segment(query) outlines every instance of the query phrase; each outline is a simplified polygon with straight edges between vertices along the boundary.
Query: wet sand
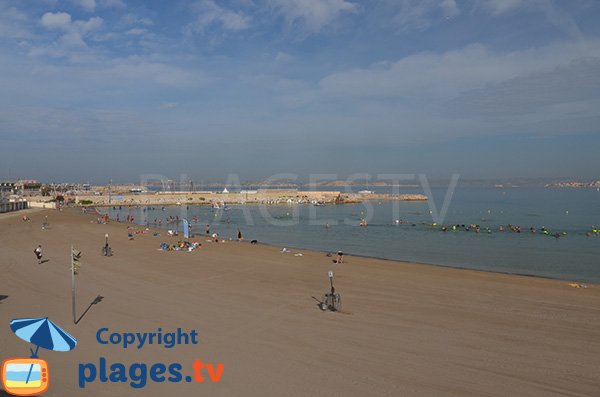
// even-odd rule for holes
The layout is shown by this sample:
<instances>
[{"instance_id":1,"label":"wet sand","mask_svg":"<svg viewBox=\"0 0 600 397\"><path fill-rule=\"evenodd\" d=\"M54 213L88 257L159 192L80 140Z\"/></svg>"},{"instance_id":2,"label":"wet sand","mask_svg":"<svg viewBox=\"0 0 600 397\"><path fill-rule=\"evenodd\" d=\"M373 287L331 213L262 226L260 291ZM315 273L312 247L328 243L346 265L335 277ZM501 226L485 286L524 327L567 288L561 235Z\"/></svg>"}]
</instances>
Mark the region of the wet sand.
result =
<instances>
[{"instance_id":1,"label":"wet sand","mask_svg":"<svg viewBox=\"0 0 600 397\"><path fill-rule=\"evenodd\" d=\"M0 294L9 296L0 302L0 358L27 357L30 345L13 335L8 324L12 318L47 316L78 339L77 349L66 353L39 350L50 366L50 388L44 396L150 396L179 395L242 396L288 395L294 396L597 396L600 389L600 288L595 284L581 289L570 287L567 281L505 275L355 257L346 258L347 263L336 265L321 252L299 251L303 256L280 252L280 248L230 241L220 244L206 242L206 237L195 238L205 246L193 252L168 252L157 250L161 242L172 244L182 237L152 236L152 231L128 241L126 224L97 225L95 217L70 211L39 210L27 213L33 221L22 223L19 216L0 216ZM109 364L118 363L182 363L184 376L191 373L194 360L225 365L220 383L154 383L149 380L144 388L134 390L128 383L91 382L82 390L78 385L78 364L97 363L104 356ZM178 329L199 331L198 344L172 347L153 345L140 349L98 344L95 332L104 326L115 332L169 332ZM69 252L71 244L83 252L83 265L77 280L78 316L99 293L106 298L93 306L77 326L71 316L71 286ZM327 270L334 270L336 287L343 297L342 313L322 312L310 296L320 297L328 288ZM100 255L106 232L115 254L112 258ZM47 263L38 265L32 250L41 243ZM40 229L45 215L49 216L50 230ZM253 238L249 229L244 237Z\"/></svg>"}]
</instances>

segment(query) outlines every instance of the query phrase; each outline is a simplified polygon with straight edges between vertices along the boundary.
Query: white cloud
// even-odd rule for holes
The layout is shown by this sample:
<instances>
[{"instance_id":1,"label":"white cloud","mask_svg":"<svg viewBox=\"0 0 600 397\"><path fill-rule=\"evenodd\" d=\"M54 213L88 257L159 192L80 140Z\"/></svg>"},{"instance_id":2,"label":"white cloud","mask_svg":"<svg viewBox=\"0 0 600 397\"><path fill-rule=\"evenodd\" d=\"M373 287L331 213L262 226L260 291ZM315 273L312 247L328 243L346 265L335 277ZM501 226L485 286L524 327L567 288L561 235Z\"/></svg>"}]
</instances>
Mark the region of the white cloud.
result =
<instances>
[{"instance_id":1,"label":"white cloud","mask_svg":"<svg viewBox=\"0 0 600 397\"><path fill-rule=\"evenodd\" d=\"M455 0L443 0L440 6L443 12L445 18L450 18L454 17L460 14L460 11L458 5L457 5Z\"/></svg>"},{"instance_id":2,"label":"white cloud","mask_svg":"<svg viewBox=\"0 0 600 397\"><path fill-rule=\"evenodd\" d=\"M133 14L126 14L121 17L121 22L126 25L136 25L140 24L142 25L149 26L153 25L153 21L149 18L145 17L141 17Z\"/></svg>"},{"instance_id":3,"label":"white cloud","mask_svg":"<svg viewBox=\"0 0 600 397\"><path fill-rule=\"evenodd\" d=\"M85 33L95 30L101 27L103 23L103 19L99 17L94 17L92 18L91 18L87 21L76 21L74 24L75 29L80 32Z\"/></svg>"},{"instance_id":4,"label":"white cloud","mask_svg":"<svg viewBox=\"0 0 600 397\"><path fill-rule=\"evenodd\" d=\"M574 18L560 7L552 0L483 0L484 7L494 16L501 16L521 9L540 13L545 16L547 22L553 25L564 32L571 37L575 39L582 40L584 36Z\"/></svg>"},{"instance_id":5,"label":"white cloud","mask_svg":"<svg viewBox=\"0 0 600 397\"><path fill-rule=\"evenodd\" d=\"M287 62L293 59L293 56L285 52L280 51L276 54L275 59L275 61L278 62Z\"/></svg>"},{"instance_id":6,"label":"white cloud","mask_svg":"<svg viewBox=\"0 0 600 397\"><path fill-rule=\"evenodd\" d=\"M522 0L484 0L484 4L489 10L493 15L499 15L516 9L521 8L536 1L537 0L528 0L530 1Z\"/></svg>"},{"instance_id":7,"label":"white cloud","mask_svg":"<svg viewBox=\"0 0 600 397\"><path fill-rule=\"evenodd\" d=\"M117 8L121 9L128 8L123 0L99 0L99 6L106 8Z\"/></svg>"},{"instance_id":8,"label":"white cloud","mask_svg":"<svg viewBox=\"0 0 600 397\"><path fill-rule=\"evenodd\" d=\"M88 48L84 37L101 27L103 23L103 19L99 17L93 17L86 21L82 20L73 21L70 14L63 12L52 13L48 12L43 15L41 19L41 23L46 29L53 30L58 30L62 32L57 42L50 46L33 48L30 53L33 55L47 55L60 57L69 55L74 48L78 50Z\"/></svg>"},{"instance_id":9,"label":"white cloud","mask_svg":"<svg viewBox=\"0 0 600 397\"><path fill-rule=\"evenodd\" d=\"M167 110L176 108L178 105L177 103L173 102L167 102L165 103L161 103L159 107L162 110Z\"/></svg>"},{"instance_id":10,"label":"white cloud","mask_svg":"<svg viewBox=\"0 0 600 397\"><path fill-rule=\"evenodd\" d=\"M79 6L86 11L90 12L94 12L96 7L96 1L94 0L72 0L70 1Z\"/></svg>"},{"instance_id":11,"label":"white cloud","mask_svg":"<svg viewBox=\"0 0 600 397\"><path fill-rule=\"evenodd\" d=\"M140 36L145 34L149 32L148 31L147 29L139 28L133 28L125 32L129 35Z\"/></svg>"},{"instance_id":12,"label":"white cloud","mask_svg":"<svg viewBox=\"0 0 600 397\"><path fill-rule=\"evenodd\" d=\"M86 21L79 20L73 22L70 14L63 12L52 13L48 12L43 15L41 19L41 24L48 29L54 29L81 33L84 34L97 29L102 25L103 19L99 17L93 17Z\"/></svg>"},{"instance_id":13,"label":"white cloud","mask_svg":"<svg viewBox=\"0 0 600 397\"><path fill-rule=\"evenodd\" d=\"M96 72L99 80L106 81L111 81L126 85L141 83L144 85L153 84L183 88L195 87L208 81L202 72L196 70L192 71L188 70L162 62L152 61L142 57L131 57L126 59L118 59L113 61L110 66L104 67Z\"/></svg>"},{"instance_id":14,"label":"white cloud","mask_svg":"<svg viewBox=\"0 0 600 397\"><path fill-rule=\"evenodd\" d=\"M240 11L234 11L221 7L211 0L198 2L193 4L192 8L196 14L196 18L194 22L187 26L187 30L193 32L200 32L212 25L219 25L225 30L237 31L246 29L250 26L251 18L242 12Z\"/></svg>"},{"instance_id":15,"label":"white cloud","mask_svg":"<svg viewBox=\"0 0 600 397\"><path fill-rule=\"evenodd\" d=\"M60 29L67 30L71 28L71 18L70 14L63 12L51 13L53 12L49 12L42 15L41 22L43 26L49 29Z\"/></svg>"},{"instance_id":16,"label":"white cloud","mask_svg":"<svg viewBox=\"0 0 600 397\"><path fill-rule=\"evenodd\" d=\"M63 35L60 39L60 43L64 49L82 48L86 48L87 46L80 33L75 31L71 31Z\"/></svg>"},{"instance_id":17,"label":"white cloud","mask_svg":"<svg viewBox=\"0 0 600 397\"><path fill-rule=\"evenodd\" d=\"M33 35L25 26L29 18L22 12L12 5L9 5L2 1L0 1L0 37L5 37L13 39L29 38Z\"/></svg>"},{"instance_id":18,"label":"white cloud","mask_svg":"<svg viewBox=\"0 0 600 397\"><path fill-rule=\"evenodd\" d=\"M296 29L305 34L311 34L318 33L322 28L331 23L342 14L347 13L354 14L359 12L359 8L357 4L344 0L306 0L302 1L288 0L269 0L269 2L277 14L283 18L286 25L291 29Z\"/></svg>"},{"instance_id":19,"label":"white cloud","mask_svg":"<svg viewBox=\"0 0 600 397\"><path fill-rule=\"evenodd\" d=\"M340 97L407 98L449 99L467 90L477 89L531 73L562 67L579 58L600 56L600 41L582 42L565 42L538 48L506 53L499 53L488 50L485 46L478 44L468 46L462 49L439 54L433 53L421 53L405 57L399 60L374 64L368 68L347 70L329 75L320 81L319 88L324 95Z\"/></svg>"},{"instance_id":20,"label":"white cloud","mask_svg":"<svg viewBox=\"0 0 600 397\"><path fill-rule=\"evenodd\" d=\"M586 106L587 101L600 101L600 57L594 58L583 58L574 60L567 65L527 74L479 89L464 92L451 102L451 109L476 115L480 117L497 116L512 116L538 112L546 108L552 107L554 116L560 113L577 114L582 112L589 113L592 109ZM591 113L599 115L597 106ZM600 51L596 51L596 56L600 56ZM556 112L558 108L566 111ZM568 105L577 102L577 106Z\"/></svg>"},{"instance_id":21,"label":"white cloud","mask_svg":"<svg viewBox=\"0 0 600 397\"><path fill-rule=\"evenodd\" d=\"M442 17L448 19L456 17L460 14L460 10L455 0L403 0L399 1L392 1L390 4L394 7L400 7L393 19L394 23L403 31L414 29L421 30L426 29L432 25L434 20Z\"/></svg>"}]
</instances>

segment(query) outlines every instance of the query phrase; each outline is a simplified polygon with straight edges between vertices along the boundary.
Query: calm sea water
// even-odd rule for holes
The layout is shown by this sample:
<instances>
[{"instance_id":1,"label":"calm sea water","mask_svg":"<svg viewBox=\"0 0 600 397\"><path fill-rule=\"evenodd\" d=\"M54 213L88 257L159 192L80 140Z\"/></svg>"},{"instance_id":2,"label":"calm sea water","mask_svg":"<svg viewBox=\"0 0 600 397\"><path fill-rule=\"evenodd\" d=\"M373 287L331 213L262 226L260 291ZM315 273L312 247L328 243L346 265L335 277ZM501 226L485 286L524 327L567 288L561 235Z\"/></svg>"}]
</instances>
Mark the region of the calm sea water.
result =
<instances>
[{"instance_id":1,"label":"calm sea water","mask_svg":"<svg viewBox=\"0 0 600 397\"><path fill-rule=\"evenodd\" d=\"M594 224L600 228L600 193L596 189L490 188L456 188L443 219L434 217L441 211L447 189L433 188L431 202L372 202L357 204L317 207L309 205L247 206L230 206L226 209L215 210L207 206L191 207L120 208L109 209L110 217L123 220L129 215L135 216L135 223L155 225L153 221L161 219L163 229L174 229L175 225L166 223L169 217L188 218L195 234L204 234L206 223L210 224L211 233L216 232L222 237L236 239L238 227L247 240L256 239L262 242L289 248L302 248L326 251L341 250L349 254L515 274L521 274L600 283L600 235L585 237ZM450 231L444 232L439 229L442 224L479 224L482 232ZM553 233L562 233L559 239L539 233L533 234L528 231L531 226L538 228L545 227ZM522 229L521 233L498 231L498 226L508 224L519 225ZM368 228L357 226L362 218L368 218ZM420 188L409 190L403 189L402 193L424 193ZM385 192L390 189L379 188L374 190ZM437 219L439 226L431 227ZM396 219L408 222L397 224Z\"/></svg>"}]
</instances>

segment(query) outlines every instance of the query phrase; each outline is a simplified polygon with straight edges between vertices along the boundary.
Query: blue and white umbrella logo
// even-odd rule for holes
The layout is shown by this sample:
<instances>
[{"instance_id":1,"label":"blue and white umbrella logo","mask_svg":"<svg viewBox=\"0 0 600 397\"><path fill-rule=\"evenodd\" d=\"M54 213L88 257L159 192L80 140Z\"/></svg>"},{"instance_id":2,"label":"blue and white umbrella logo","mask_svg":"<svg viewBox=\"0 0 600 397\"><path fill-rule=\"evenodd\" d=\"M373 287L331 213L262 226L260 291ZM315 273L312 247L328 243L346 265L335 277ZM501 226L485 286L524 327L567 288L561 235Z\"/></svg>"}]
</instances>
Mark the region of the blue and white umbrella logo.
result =
<instances>
[{"instance_id":1,"label":"blue and white umbrella logo","mask_svg":"<svg viewBox=\"0 0 600 397\"><path fill-rule=\"evenodd\" d=\"M69 351L75 348L77 340L46 317L47 318L31 318L15 319L10 322L11 330L20 338L37 346L35 352L31 348L32 358L37 358L37 353L40 347L50 350L57 351Z\"/></svg>"}]
</instances>

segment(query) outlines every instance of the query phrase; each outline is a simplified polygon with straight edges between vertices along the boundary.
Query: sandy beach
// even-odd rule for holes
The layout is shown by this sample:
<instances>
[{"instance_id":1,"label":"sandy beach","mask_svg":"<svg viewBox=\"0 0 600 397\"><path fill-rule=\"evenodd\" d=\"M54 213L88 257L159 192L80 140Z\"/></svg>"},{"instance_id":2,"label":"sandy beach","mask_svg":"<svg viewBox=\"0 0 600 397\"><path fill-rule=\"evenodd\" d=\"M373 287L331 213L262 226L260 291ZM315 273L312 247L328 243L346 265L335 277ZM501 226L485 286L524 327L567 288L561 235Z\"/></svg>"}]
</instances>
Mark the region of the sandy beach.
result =
<instances>
[{"instance_id":1,"label":"sandy beach","mask_svg":"<svg viewBox=\"0 0 600 397\"><path fill-rule=\"evenodd\" d=\"M51 379L47 396L152 396L177 395L254 396L597 396L600 389L600 287L589 283L588 288L572 288L567 281L515 276L355 257L338 266L322 252L298 251L282 253L280 248L234 241L218 244L206 241L205 236L189 239L201 242L204 247L193 252L170 252L158 250L160 242L172 244L183 237L168 237L164 231L153 230L129 240L126 223L97 224L95 216L72 211L33 210L28 212L31 222L21 222L22 212L0 216L0 239L2 243L0 294L8 297L0 302L0 358L27 357L30 345L15 336L8 325L12 318L49 317L79 340L76 349L68 353L40 350L40 357L48 361ZM196 359L225 365L220 383L149 382L141 389L133 389L128 382L89 382L84 389L78 386L78 364L97 363L102 356L110 363L182 363L185 376ZM195 329L198 333L198 345L128 347L98 344L97 330L107 328L112 332L156 332L159 327L165 332ZM83 252L83 265L77 278L78 315L99 293L105 300L91 308L78 325L73 324L71 310L70 245ZM321 312L311 296L320 297L328 288L327 271L334 270L336 288L343 296L343 312ZM115 254L111 258L100 255L106 232ZM40 243L47 263L39 265L32 251ZM41 224L47 214L51 228L42 231ZM251 229L244 236L252 240Z\"/></svg>"}]
</instances>

